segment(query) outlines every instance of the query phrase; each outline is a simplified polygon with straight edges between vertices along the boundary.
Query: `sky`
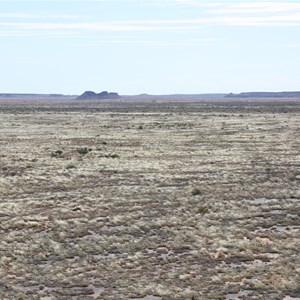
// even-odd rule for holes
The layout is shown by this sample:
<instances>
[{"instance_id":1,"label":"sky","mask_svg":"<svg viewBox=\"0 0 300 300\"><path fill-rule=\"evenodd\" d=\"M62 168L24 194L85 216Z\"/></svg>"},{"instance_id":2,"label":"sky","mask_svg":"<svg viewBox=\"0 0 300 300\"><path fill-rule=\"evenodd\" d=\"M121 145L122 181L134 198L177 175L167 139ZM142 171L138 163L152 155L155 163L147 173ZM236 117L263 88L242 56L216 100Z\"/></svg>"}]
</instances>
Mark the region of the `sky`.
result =
<instances>
[{"instance_id":1,"label":"sky","mask_svg":"<svg viewBox=\"0 0 300 300\"><path fill-rule=\"evenodd\" d=\"M122 95L145 94L178 94L219 93L261 91L291 91L300 90L300 1L234 1L166 0L0 0L0 93L58 93L76 95L88 90L99 92L104 90L117 92Z\"/></svg>"}]
</instances>

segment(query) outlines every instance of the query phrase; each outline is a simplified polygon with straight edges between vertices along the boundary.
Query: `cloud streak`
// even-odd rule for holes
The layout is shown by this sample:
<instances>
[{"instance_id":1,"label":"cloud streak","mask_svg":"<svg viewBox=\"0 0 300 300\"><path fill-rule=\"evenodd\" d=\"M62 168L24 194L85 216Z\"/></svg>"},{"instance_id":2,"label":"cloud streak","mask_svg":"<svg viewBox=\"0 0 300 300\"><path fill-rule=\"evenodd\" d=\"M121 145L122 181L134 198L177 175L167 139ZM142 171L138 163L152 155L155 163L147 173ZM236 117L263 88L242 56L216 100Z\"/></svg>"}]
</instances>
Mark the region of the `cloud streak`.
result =
<instances>
[{"instance_id":1,"label":"cloud streak","mask_svg":"<svg viewBox=\"0 0 300 300\"><path fill-rule=\"evenodd\" d=\"M75 46L90 47L97 46L105 44L112 44L129 45L127 44L134 45L141 45L162 46L189 46L206 45L210 45L213 43L219 42L221 40L217 39L210 38L196 39L192 39L170 40L158 40L148 39L150 40L144 39L120 39L117 38L113 39L108 39L99 41L99 42L95 41L83 43L79 43L74 45Z\"/></svg>"},{"instance_id":2,"label":"cloud streak","mask_svg":"<svg viewBox=\"0 0 300 300\"><path fill-rule=\"evenodd\" d=\"M70 14L54 15L48 14L40 15L17 13L0 13L1 22L0 23L0 37L19 36L41 36L44 34L51 36L65 36L85 33L90 32L118 32L122 33L127 32L186 32L199 31L209 26L254 27L275 27L300 26L300 3L292 2L235 2L221 1L202 2L191 0L166 0L162 1L150 0L143 1L131 0L109 0L118 2L157 3L163 3L169 7L176 5L194 7L195 12L199 14L199 18L165 19L135 20L119 21L112 21L86 22L82 21L88 16L77 16ZM96 2L104 2L107 0L95 1Z\"/></svg>"},{"instance_id":3,"label":"cloud streak","mask_svg":"<svg viewBox=\"0 0 300 300\"><path fill-rule=\"evenodd\" d=\"M51 14L43 14L15 13L0 13L0 18L5 19L29 19L33 20L40 19L63 19L67 20L72 19L78 19L87 18L87 16L78 15L64 14L55 14L57 15Z\"/></svg>"},{"instance_id":4,"label":"cloud streak","mask_svg":"<svg viewBox=\"0 0 300 300\"><path fill-rule=\"evenodd\" d=\"M62 22L58 23L52 22L0 22L0 34L3 30L7 32L11 29L21 31L27 30L38 31L52 30L55 31L65 30L76 31L121 32L148 31L187 31L198 30L207 25L222 26L300 26L300 12L295 13L263 16L256 15L254 16L244 16L236 15L232 16L206 17L191 19L178 19L134 21L96 22L78 22L74 23L70 22Z\"/></svg>"},{"instance_id":5,"label":"cloud streak","mask_svg":"<svg viewBox=\"0 0 300 300\"><path fill-rule=\"evenodd\" d=\"M243 3L226 3L215 5L217 6L207 12L213 14L244 14L248 15L257 14L268 14L293 12L300 12L300 3L290 2L247 2Z\"/></svg>"}]
</instances>

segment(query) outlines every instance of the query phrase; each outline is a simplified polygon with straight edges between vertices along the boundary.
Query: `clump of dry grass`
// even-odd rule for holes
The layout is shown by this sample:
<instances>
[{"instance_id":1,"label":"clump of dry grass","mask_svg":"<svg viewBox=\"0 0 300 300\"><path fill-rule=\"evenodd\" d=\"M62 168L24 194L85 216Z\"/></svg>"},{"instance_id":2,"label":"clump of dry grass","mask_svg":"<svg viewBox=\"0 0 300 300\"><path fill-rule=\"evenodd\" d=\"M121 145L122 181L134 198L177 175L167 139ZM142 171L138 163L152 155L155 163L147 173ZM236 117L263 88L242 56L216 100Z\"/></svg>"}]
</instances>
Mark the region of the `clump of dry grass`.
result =
<instances>
[{"instance_id":1,"label":"clump of dry grass","mask_svg":"<svg viewBox=\"0 0 300 300\"><path fill-rule=\"evenodd\" d=\"M202 191L198 188L194 188L191 193L193 196L200 195L202 194Z\"/></svg>"}]
</instances>

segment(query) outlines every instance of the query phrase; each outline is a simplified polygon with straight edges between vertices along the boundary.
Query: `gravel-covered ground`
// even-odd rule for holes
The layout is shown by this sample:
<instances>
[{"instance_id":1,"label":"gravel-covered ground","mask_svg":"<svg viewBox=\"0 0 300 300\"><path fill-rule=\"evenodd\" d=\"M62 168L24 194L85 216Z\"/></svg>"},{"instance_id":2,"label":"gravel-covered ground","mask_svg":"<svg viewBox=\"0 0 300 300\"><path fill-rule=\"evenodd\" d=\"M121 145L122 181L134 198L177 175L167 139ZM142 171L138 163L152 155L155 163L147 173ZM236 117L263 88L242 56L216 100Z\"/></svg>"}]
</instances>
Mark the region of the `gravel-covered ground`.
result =
<instances>
[{"instance_id":1,"label":"gravel-covered ground","mask_svg":"<svg viewBox=\"0 0 300 300\"><path fill-rule=\"evenodd\" d=\"M249 104L159 103L121 103L24 102L6 103L1 101L0 109L0 299L150 299L156 300L241 299L300 299L300 104L293 104Z\"/></svg>"}]
</instances>

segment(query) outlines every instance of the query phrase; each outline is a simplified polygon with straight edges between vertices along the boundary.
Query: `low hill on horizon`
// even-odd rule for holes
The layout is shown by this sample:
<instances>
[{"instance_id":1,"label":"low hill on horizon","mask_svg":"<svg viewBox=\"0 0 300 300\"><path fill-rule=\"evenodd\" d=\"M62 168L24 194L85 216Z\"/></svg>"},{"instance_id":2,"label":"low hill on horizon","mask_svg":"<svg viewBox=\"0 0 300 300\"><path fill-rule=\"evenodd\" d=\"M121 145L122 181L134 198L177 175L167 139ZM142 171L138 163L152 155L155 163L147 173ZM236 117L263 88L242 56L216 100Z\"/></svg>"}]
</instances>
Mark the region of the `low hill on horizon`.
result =
<instances>
[{"instance_id":1,"label":"low hill on horizon","mask_svg":"<svg viewBox=\"0 0 300 300\"><path fill-rule=\"evenodd\" d=\"M209 100L234 101L242 100L261 99L272 99L280 101L280 99L289 99L294 100L300 99L300 91L269 92L253 92L231 93L210 93L188 94L164 94L166 95L148 94L145 93L137 95L120 95L115 92L109 92L105 91L98 93L91 91L85 91L83 94L79 95L50 94L30 93L0 93L0 100L50 100L56 101L65 100L103 100L118 99L140 101L154 101L158 100L181 101L202 101Z\"/></svg>"},{"instance_id":2,"label":"low hill on horizon","mask_svg":"<svg viewBox=\"0 0 300 300\"><path fill-rule=\"evenodd\" d=\"M67 99L77 97L73 95L56 94L52 94L26 93L0 93L0 99Z\"/></svg>"},{"instance_id":3,"label":"low hill on horizon","mask_svg":"<svg viewBox=\"0 0 300 300\"><path fill-rule=\"evenodd\" d=\"M244 92L237 94L230 93L225 96L227 98L300 98L300 91L290 91L286 92Z\"/></svg>"},{"instance_id":4,"label":"low hill on horizon","mask_svg":"<svg viewBox=\"0 0 300 300\"><path fill-rule=\"evenodd\" d=\"M119 93L111 92L104 91L100 93L96 93L92 91L85 91L84 93L76 98L78 100L94 100L111 99L117 99L121 97L117 94Z\"/></svg>"}]
</instances>

